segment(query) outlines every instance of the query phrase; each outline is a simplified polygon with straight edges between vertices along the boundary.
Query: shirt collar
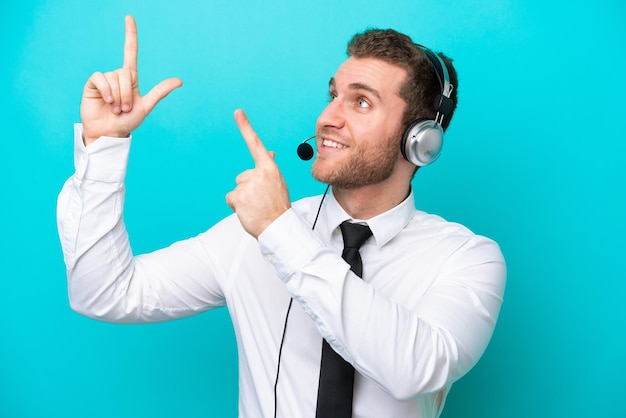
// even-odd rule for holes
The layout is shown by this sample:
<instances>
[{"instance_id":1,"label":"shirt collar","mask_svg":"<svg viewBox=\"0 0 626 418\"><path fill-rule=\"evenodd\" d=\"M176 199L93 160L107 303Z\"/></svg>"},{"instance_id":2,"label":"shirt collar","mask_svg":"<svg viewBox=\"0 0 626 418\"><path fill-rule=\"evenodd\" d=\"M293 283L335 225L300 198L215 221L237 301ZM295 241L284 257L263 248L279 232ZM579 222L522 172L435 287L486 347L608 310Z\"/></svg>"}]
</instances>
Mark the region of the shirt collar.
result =
<instances>
[{"instance_id":1,"label":"shirt collar","mask_svg":"<svg viewBox=\"0 0 626 418\"><path fill-rule=\"evenodd\" d=\"M343 221L348 220L356 222L366 222L372 231L376 244L379 248L383 246L392 239L408 224L415 212L415 207L413 191L411 190L409 196L400 204L389 210L365 221L351 218L339 204L331 191L327 197L327 204L324 205L327 232L330 237Z\"/></svg>"}]
</instances>

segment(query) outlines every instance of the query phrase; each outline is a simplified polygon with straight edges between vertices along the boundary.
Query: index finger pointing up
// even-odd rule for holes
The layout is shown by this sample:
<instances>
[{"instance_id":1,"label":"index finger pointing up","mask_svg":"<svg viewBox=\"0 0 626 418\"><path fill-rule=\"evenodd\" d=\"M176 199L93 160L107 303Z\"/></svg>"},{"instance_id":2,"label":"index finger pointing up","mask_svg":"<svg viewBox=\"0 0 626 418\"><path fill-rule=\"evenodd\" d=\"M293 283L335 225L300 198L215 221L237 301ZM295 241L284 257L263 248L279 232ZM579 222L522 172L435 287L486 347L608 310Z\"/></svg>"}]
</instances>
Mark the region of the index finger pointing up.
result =
<instances>
[{"instance_id":1,"label":"index finger pointing up","mask_svg":"<svg viewBox=\"0 0 626 418\"><path fill-rule=\"evenodd\" d=\"M138 46L136 22L133 16L129 15L125 17L125 32L124 55L124 60L123 67L131 71L137 71L137 58Z\"/></svg>"},{"instance_id":2,"label":"index finger pointing up","mask_svg":"<svg viewBox=\"0 0 626 418\"><path fill-rule=\"evenodd\" d=\"M273 159L252 127L245 113L241 109L237 109L234 114L237 125L244 139L254 161L257 166L269 161L273 163Z\"/></svg>"}]
</instances>

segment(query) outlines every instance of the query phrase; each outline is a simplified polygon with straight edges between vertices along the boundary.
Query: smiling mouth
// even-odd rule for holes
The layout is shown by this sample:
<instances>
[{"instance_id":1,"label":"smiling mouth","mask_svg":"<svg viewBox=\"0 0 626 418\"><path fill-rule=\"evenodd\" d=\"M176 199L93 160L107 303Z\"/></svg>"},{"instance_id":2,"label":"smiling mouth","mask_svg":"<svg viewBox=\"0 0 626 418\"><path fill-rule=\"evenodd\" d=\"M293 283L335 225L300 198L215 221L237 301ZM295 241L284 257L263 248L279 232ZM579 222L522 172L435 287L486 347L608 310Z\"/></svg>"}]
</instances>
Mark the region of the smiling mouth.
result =
<instances>
[{"instance_id":1,"label":"smiling mouth","mask_svg":"<svg viewBox=\"0 0 626 418\"><path fill-rule=\"evenodd\" d=\"M347 146L343 144L327 139L325 139L322 141L322 145L325 147L329 148L342 149L347 148Z\"/></svg>"}]
</instances>

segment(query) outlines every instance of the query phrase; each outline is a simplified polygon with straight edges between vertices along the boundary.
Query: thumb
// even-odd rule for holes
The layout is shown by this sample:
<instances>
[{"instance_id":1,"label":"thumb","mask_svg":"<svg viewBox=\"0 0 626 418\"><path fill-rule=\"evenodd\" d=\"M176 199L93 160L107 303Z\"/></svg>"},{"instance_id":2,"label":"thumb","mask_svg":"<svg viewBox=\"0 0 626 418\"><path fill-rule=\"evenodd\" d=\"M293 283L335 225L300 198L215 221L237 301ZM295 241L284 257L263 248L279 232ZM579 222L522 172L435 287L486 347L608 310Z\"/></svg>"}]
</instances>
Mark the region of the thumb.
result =
<instances>
[{"instance_id":1,"label":"thumb","mask_svg":"<svg viewBox=\"0 0 626 418\"><path fill-rule=\"evenodd\" d=\"M173 90L182 86L182 81L177 78L170 78L160 82L149 91L142 99L146 110L146 114L150 113L155 106L164 98L172 92Z\"/></svg>"}]
</instances>

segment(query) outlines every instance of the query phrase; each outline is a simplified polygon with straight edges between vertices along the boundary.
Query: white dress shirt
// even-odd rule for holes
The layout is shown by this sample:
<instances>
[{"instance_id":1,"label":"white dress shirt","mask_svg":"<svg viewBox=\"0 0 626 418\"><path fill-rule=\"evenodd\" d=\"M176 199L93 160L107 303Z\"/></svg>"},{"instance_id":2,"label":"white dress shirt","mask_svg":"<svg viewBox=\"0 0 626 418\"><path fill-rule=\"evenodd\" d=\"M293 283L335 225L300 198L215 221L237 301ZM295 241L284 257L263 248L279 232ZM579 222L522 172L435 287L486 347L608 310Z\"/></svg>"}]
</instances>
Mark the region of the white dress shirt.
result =
<instances>
[{"instance_id":1,"label":"white dress shirt","mask_svg":"<svg viewBox=\"0 0 626 418\"><path fill-rule=\"evenodd\" d=\"M361 247L363 278L356 277L341 257L342 241L339 223L350 218L330 193L324 201L314 231L312 227L322 196L300 200L264 231L257 241L244 231L235 215L229 216L202 234L153 253L133 256L123 219L124 181L131 140L104 137L86 147L82 143L82 125L75 125L75 173L65 184L58 201L58 224L67 270L71 308L99 320L123 323L155 322L187 316L226 305L232 318L238 346L239 375L239 416L243 418L272 417L277 407L278 416L287 418L314 417L323 337L356 369L353 414L354 418L407 417L439 417L451 384L470 370L483 353L492 334L501 305L506 276L504 260L497 244L457 224L415 209L413 193L394 209L366 221L374 235ZM286 318L286 327L275 406L274 385L277 376L278 356ZM287 308L291 297L295 300L287 319Z\"/></svg>"}]
</instances>

